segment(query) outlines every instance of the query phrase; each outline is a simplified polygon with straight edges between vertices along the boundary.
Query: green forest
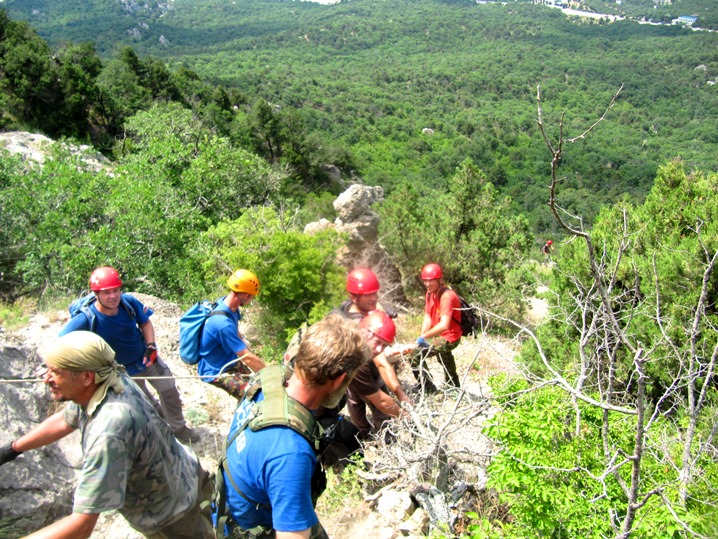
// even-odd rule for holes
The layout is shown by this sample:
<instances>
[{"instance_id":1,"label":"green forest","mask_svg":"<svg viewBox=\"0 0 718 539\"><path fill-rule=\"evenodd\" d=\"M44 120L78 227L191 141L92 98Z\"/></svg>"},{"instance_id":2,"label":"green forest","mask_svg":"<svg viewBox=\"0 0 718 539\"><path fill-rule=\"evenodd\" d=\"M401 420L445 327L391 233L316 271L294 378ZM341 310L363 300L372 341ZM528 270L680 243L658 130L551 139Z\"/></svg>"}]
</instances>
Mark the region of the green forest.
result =
<instances>
[{"instance_id":1,"label":"green forest","mask_svg":"<svg viewBox=\"0 0 718 539\"><path fill-rule=\"evenodd\" d=\"M546 99L545 112L557 120L564 110L566 137L575 136L622 85L623 89L607 124L590 139L578 141L571 158L562 163L566 186L561 201L564 208L592 218L600 206L627 194L637 201L646 196L660 164L679 156L691 167L714 171L718 130L715 81L718 77L716 33L692 31L679 26L649 26L623 20L612 24L568 18L557 10L537 5L460 2L345 2L328 6L302 2L245 0L241 2L179 1L161 17L157 10L143 10L119 20L114 2L98 2L92 18L85 17L86 9L60 2L7 2L10 15L28 19L55 48L68 41L93 41L102 59L116 58L118 46L131 45L138 55L160 59L170 70L189 69L203 80L237 91L235 124L262 99L276 109L275 120L303 137L302 147L324 147L343 170L355 172L368 183L381 185L389 192L403 182L429 189L443 189L457 165L469 157L530 221L537 237L555 232L538 179L548 173L535 123L536 89L539 84ZM273 159L277 142L270 135L261 151ZM142 30L136 38L125 33L135 27Z\"/></svg>"},{"instance_id":2,"label":"green forest","mask_svg":"<svg viewBox=\"0 0 718 539\"><path fill-rule=\"evenodd\" d=\"M0 130L39 132L70 145L87 144L110 159L112 167L96 169L60 144L41 168L4 154L0 162L0 321L6 310L80 294L93 268L110 263L119 269L128 290L156 295L185 305L220 293L229 269L251 267L263 283L252 320L261 336L256 345L262 356L278 357L297 325L323 317L343 296L345 270L335 262L346 239L332 230L304 235L304 225L321 217L334 218L332 202L343 186L357 180L384 187L380 234L411 300L421 298L416 273L430 259L443 265L447 279L478 309L491 331L524 342L519 359L525 375L492 380L499 412L486 431L504 450L490 463L488 484L496 503L466 515L464 539L550 537L688 538L718 536L716 419L718 211L718 34L676 26L570 18L555 9L527 3L481 4L465 1L345 1L331 5L271 0L146 2L129 13L112 0L83 3L5 0L0 19ZM550 320L535 328L523 320L528 298L540 293L549 304ZM697 0L676 0L671 8L698 11L708 22L718 8ZM642 18L646 3L625 1L619 7ZM549 262L538 251L549 236L555 247Z\"/></svg>"}]
</instances>

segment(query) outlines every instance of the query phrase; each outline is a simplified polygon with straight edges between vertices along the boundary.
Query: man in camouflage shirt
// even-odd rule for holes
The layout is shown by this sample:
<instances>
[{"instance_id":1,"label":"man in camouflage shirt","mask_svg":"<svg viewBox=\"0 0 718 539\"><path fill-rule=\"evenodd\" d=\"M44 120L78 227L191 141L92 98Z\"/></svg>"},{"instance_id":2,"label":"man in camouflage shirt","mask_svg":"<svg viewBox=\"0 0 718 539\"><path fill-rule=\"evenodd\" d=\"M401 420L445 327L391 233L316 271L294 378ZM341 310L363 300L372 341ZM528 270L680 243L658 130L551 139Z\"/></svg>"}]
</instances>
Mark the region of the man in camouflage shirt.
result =
<instances>
[{"instance_id":1,"label":"man in camouflage shirt","mask_svg":"<svg viewBox=\"0 0 718 539\"><path fill-rule=\"evenodd\" d=\"M30 432L0 449L0 464L6 463L25 451L43 446L58 440L79 428L82 433L83 466L75 496L72 514L28 536L32 538L89 538L101 512L117 509L135 530L152 539L214 538L210 522L200 508L200 503L212 493L209 482L194 453L176 440L170 429L131 378L118 370L113 351L102 338L92 332L78 331L63 336L55 347L44 356L47 369L43 379L55 401L70 401L64 410L54 414Z\"/></svg>"}]
</instances>

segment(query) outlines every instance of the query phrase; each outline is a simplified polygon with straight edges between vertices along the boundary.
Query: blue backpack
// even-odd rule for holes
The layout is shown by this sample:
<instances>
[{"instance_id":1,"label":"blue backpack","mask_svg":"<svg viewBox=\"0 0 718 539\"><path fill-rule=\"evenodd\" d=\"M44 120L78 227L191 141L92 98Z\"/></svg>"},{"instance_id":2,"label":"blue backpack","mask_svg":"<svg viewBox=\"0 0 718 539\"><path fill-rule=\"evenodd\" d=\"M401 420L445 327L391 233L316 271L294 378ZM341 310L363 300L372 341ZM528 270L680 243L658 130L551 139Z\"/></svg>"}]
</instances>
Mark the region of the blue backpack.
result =
<instances>
[{"instance_id":1,"label":"blue backpack","mask_svg":"<svg viewBox=\"0 0 718 539\"><path fill-rule=\"evenodd\" d=\"M94 292L92 292L72 302L69 307L69 312L72 318L82 313L87 318L89 331L94 332L94 330L96 319L96 314L90 307L96 300L96 296ZM124 294L122 294L120 303L134 321L136 318L136 313L134 308L126 298Z\"/></svg>"},{"instance_id":2,"label":"blue backpack","mask_svg":"<svg viewBox=\"0 0 718 539\"><path fill-rule=\"evenodd\" d=\"M183 362L192 365L196 364L199 360L199 351L204 325L206 321L210 316L219 315L224 315L231 318L231 314L224 310L215 310L217 306L217 302L212 303L208 300L204 300L196 303L185 312L181 317L179 323L179 355Z\"/></svg>"}]
</instances>

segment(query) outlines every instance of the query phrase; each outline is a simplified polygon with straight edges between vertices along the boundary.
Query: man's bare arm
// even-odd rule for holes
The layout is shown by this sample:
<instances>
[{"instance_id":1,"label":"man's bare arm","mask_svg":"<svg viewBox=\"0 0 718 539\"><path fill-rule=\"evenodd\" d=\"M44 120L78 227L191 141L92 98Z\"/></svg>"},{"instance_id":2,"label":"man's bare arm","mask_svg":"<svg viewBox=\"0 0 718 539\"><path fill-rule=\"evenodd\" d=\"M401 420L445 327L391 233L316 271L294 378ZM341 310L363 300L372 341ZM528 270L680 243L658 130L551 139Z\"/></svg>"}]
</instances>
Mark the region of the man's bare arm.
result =
<instances>
[{"instance_id":1,"label":"man's bare arm","mask_svg":"<svg viewBox=\"0 0 718 539\"><path fill-rule=\"evenodd\" d=\"M241 360L241 361L249 367L253 372L257 372L266 366L263 360L251 352L247 349L245 349L236 354Z\"/></svg>"},{"instance_id":2,"label":"man's bare arm","mask_svg":"<svg viewBox=\"0 0 718 539\"><path fill-rule=\"evenodd\" d=\"M50 444L72 433L75 429L66 423L64 419L64 413L60 411L49 417L33 429L13 442L13 448L17 451L23 452Z\"/></svg>"},{"instance_id":3,"label":"man's bare arm","mask_svg":"<svg viewBox=\"0 0 718 539\"><path fill-rule=\"evenodd\" d=\"M84 539L89 538L95 526L99 516L97 513L91 514L72 513L58 521L27 536L23 539Z\"/></svg>"},{"instance_id":4,"label":"man's bare arm","mask_svg":"<svg viewBox=\"0 0 718 539\"><path fill-rule=\"evenodd\" d=\"M411 400L404 391L400 383L394 367L389 362L383 353L381 353L374 357L373 361L386 385L396 396L401 401L411 404Z\"/></svg>"}]
</instances>

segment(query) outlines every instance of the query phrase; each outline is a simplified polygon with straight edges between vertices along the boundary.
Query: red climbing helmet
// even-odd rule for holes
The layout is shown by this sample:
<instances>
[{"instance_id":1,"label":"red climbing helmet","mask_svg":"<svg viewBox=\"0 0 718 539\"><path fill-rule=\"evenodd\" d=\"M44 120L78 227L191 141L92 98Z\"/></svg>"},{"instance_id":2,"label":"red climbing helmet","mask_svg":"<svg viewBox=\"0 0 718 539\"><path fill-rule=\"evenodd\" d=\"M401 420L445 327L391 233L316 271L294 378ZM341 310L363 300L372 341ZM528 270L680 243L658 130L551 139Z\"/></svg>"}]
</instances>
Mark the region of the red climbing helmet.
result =
<instances>
[{"instance_id":1,"label":"red climbing helmet","mask_svg":"<svg viewBox=\"0 0 718 539\"><path fill-rule=\"evenodd\" d=\"M384 341L390 344L394 341L396 334L396 327L393 321L388 314L380 310L373 310L359 322L359 327L366 329Z\"/></svg>"},{"instance_id":2,"label":"red climbing helmet","mask_svg":"<svg viewBox=\"0 0 718 539\"><path fill-rule=\"evenodd\" d=\"M439 279L443 277L443 273L441 268L438 264L434 263L429 263L422 268L421 275L421 280L428 280Z\"/></svg>"},{"instance_id":3,"label":"red climbing helmet","mask_svg":"<svg viewBox=\"0 0 718 539\"><path fill-rule=\"evenodd\" d=\"M371 294L379 291L380 287L378 279L376 275L371 269L365 268L355 268L347 275L346 290L351 294L355 294L359 295L366 294Z\"/></svg>"},{"instance_id":4,"label":"red climbing helmet","mask_svg":"<svg viewBox=\"0 0 718 539\"><path fill-rule=\"evenodd\" d=\"M122 285L118 272L112 267L107 266L95 269L92 273L89 282L91 291L99 291L112 289L121 287Z\"/></svg>"},{"instance_id":5,"label":"red climbing helmet","mask_svg":"<svg viewBox=\"0 0 718 539\"><path fill-rule=\"evenodd\" d=\"M552 240L548 240L547 242L547 246L548 244L549 246L553 244Z\"/></svg>"}]
</instances>

